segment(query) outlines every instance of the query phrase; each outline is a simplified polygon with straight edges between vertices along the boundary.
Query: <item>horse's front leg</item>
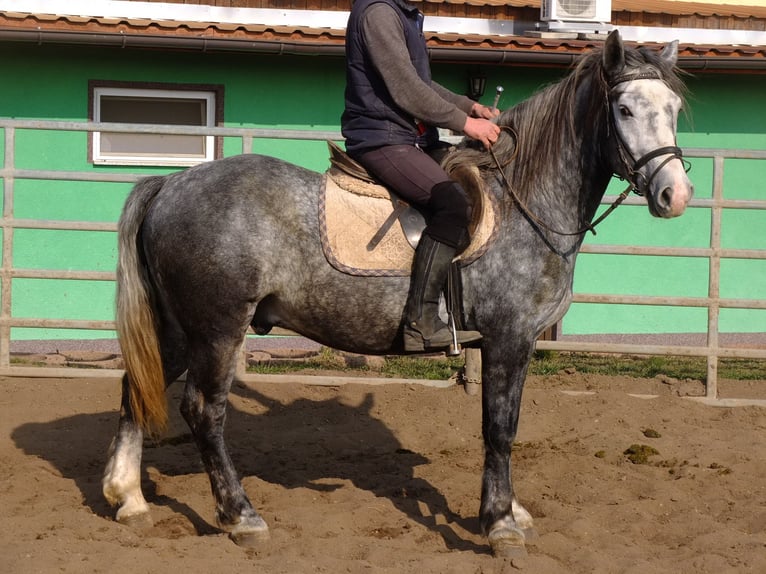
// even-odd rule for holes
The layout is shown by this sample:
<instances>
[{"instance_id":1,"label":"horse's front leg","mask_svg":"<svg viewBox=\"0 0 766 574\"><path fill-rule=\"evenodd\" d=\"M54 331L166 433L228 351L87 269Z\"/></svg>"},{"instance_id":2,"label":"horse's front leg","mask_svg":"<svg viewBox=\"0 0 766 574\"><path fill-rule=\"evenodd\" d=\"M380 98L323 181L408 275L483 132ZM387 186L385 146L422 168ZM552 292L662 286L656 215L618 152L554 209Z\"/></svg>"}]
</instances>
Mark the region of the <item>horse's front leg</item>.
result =
<instances>
[{"instance_id":1,"label":"horse's front leg","mask_svg":"<svg viewBox=\"0 0 766 574\"><path fill-rule=\"evenodd\" d=\"M269 539L269 531L266 523L253 507L242 486L225 444L223 434L228 394L234 374L239 344L234 344L225 352L219 346L216 353L192 350L191 356L198 358L190 363L184 395L181 406L181 412L191 430L209 478L216 505L216 518L219 527L230 534L233 541L240 545L257 545Z\"/></svg>"},{"instance_id":2,"label":"horse's front leg","mask_svg":"<svg viewBox=\"0 0 766 574\"><path fill-rule=\"evenodd\" d=\"M483 418L482 424L485 454L480 515L481 525L495 555L518 556L525 554L525 541L535 536L532 517L515 499L511 474L511 450L517 430L523 386L533 346L532 342L520 342L516 339L503 337L504 342L515 340L511 348L506 344L493 344L485 339L482 348L482 362L483 366L482 387Z\"/></svg>"}]
</instances>

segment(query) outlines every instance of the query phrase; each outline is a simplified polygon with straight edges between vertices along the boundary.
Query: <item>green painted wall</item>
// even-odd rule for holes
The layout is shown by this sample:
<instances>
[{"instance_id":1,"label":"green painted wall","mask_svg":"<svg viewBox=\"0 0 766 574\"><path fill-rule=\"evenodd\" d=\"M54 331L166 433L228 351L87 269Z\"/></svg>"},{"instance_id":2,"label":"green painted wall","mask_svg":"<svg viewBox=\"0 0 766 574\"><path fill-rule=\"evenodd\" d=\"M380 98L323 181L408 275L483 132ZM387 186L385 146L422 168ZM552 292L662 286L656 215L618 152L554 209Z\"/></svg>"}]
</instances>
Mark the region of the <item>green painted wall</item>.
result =
<instances>
[{"instance_id":1,"label":"green painted wall","mask_svg":"<svg viewBox=\"0 0 766 574\"><path fill-rule=\"evenodd\" d=\"M86 121L89 79L225 85L224 116L226 127L338 130L344 82L343 59L337 58L207 54L2 44L0 54L7 73L0 94L0 117ZM766 83L765 75L716 74L688 78L690 117L681 119L678 143L683 147L716 147L766 149L766 115L762 112ZM581 254L575 281L575 292L707 296L707 259L635 257ZM16 180L14 216L24 218L116 221L130 186L125 184ZM116 238L114 233L65 231L17 230L14 237L14 266L33 269L114 270L116 260ZM107 320L113 317L114 284L107 282L14 279L12 295L13 314L17 317L45 317ZM704 332L707 310L673 308L574 304L563 322L565 334L610 333ZM590 243L707 247L709 239L710 210L692 208L681 218L670 221L655 220L644 207L623 206L607 219ZM16 163L18 168L112 172L138 172L136 167L92 166L87 160L86 134L20 130L17 134ZM484 66L487 84L486 104L492 101L495 84L506 88L500 107L509 107L566 72L559 69ZM724 261L721 291L723 297L762 298L766 292L766 260ZM766 212L738 210L726 213L723 230L724 247L766 249ZM725 165L724 184L727 198L766 198L766 161L728 161ZM256 139L252 151L279 157L321 172L327 166L325 143ZM766 331L766 312L725 310L721 314L721 331ZM464 91L469 67L437 63L433 69L435 80L457 91ZM691 174L698 197L711 197L712 160L694 160ZM95 337L94 332L36 329L13 329L13 338ZM237 138L226 138L224 155L240 153L241 145ZM144 173L167 173L167 168L140 168ZM613 182L612 193L622 191L622 182Z\"/></svg>"},{"instance_id":2,"label":"green painted wall","mask_svg":"<svg viewBox=\"0 0 766 574\"><path fill-rule=\"evenodd\" d=\"M766 96L766 75L709 74L689 77L688 115L679 120L678 138L680 147L743 149L766 150L766 115L762 111ZM575 292L704 297L708 295L708 260L701 258L636 257L583 254L579 257L574 286ZM700 308L574 304L563 321L564 332L571 334L617 333L706 332L708 310ZM603 223L597 237L588 236L587 243L691 247L709 247L711 211L703 208L690 209L680 218L668 221L647 217L644 208L622 207ZM724 298L763 299L766 295L766 260L722 260L720 294ZM722 247L737 249L766 249L766 210L726 210L722 222ZM766 199L766 160L730 160L724 162L724 197L728 199ZM722 309L719 326L721 332L766 332L766 311ZM693 159L690 176L695 186L695 198L711 198L713 185L713 161L706 159ZM610 190L615 193L622 191L622 182L613 182Z\"/></svg>"}]
</instances>

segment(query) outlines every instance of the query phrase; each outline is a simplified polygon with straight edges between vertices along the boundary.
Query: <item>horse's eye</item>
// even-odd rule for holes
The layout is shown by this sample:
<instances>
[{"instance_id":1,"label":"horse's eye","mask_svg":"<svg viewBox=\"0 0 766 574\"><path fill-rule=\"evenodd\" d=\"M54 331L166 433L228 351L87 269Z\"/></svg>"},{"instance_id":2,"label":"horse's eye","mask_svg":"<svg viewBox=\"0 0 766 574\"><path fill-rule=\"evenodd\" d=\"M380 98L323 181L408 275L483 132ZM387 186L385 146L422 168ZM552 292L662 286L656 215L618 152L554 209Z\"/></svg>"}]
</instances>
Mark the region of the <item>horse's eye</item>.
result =
<instances>
[{"instance_id":1,"label":"horse's eye","mask_svg":"<svg viewBox=\"0 0 766 574\"><path fill-rule=\"evenodd\" d=\"M623 105L622 104L619 108L620 115L625 118L631 117L633 115L632 114L629 108Z\"/></svg>"}]
</instances>

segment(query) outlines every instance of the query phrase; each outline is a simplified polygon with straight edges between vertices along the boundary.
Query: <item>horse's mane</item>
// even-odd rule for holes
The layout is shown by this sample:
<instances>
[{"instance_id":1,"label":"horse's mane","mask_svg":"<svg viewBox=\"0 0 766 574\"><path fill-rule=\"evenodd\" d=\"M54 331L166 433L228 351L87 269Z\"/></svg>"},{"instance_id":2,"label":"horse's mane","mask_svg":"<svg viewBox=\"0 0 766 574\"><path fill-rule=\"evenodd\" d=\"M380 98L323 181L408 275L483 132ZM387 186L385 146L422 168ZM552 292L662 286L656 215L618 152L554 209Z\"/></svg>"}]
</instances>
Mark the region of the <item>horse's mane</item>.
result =
<instances>
[{"instance_id":1,"label":"horse's mane","mask_svg":"<svg viewBox=\"0 0 766 574\"><path fill-rule=\"evenodd\" d=\"M498 118L498 125L505 128L493 149L502 166L510 163L506 173L520 198L530 194L524 175L530 173L541 173L553 166L559 165L567 151L576 149L580 130L586 129L595 134L605 133L607 117L607 103L610 86L602 64L602 48L584 55L565 78L544 88L530 98L503 112ZM625 67L622 73L643 72L652 69L679 97L684 98L685 87L678 70L656 52L643 47L637 49L625 47ZM445 168L449 171L452 166L468 163L483 169L496 167L494 158L476 142L465 142L445 160ZM577 88L584 82L591 83L591 96L585 104L585 110L578 109L576 99ZM508 136L512 130L516 137ZM520 165L524 169L514 169Z\"/></svg>"}]
</instances>

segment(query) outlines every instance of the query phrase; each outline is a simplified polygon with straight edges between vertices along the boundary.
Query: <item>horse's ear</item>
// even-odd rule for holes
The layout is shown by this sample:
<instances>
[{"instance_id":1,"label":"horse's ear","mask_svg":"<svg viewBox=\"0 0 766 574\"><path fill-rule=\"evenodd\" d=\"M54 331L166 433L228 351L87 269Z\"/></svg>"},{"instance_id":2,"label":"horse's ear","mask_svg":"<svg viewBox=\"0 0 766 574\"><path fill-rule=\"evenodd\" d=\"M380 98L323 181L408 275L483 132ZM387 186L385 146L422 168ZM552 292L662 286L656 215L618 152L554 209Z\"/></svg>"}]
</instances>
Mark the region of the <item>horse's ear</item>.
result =
<instances>
[{"instance_id":1,"label":"horse's ear","mask_svg":"<svg viewBox=\"0 0 766 574\"><path fill-rule=\"evenodd\" d=\"M677 62L678 56L678 40L674 40L666 45L659 56L671 66L675 66Z\"/></svg>"},{"instance_id":2,"label":"horse's ear","mask_svg":"<svg viewBox=\"0 0 766 574\"><path fill-rule=\"evenodd\" d=\"M615 28L608 36L605 42L602 58L603 67L608 76L613 76L621 72L625 64L624 51L624 46L619 31Z\"/></svg>"}]
</instances>

